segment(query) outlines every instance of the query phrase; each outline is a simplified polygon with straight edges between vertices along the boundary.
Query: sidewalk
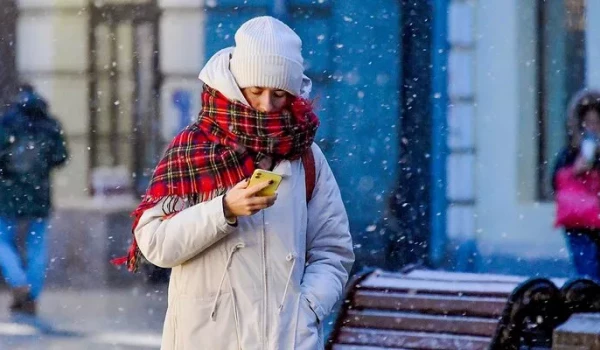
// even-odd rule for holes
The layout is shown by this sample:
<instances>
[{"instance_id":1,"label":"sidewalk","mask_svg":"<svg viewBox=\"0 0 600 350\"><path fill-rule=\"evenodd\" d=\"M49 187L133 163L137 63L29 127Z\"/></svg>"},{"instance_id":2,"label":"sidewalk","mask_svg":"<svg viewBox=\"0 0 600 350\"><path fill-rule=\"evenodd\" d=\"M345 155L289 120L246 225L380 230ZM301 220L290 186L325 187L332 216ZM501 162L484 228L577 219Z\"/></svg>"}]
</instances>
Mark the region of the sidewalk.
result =
<instances>
[{"instance_id":1,"label":"sidewalk","mask_svg":"<svg viewBox=\"0 0 600 350\"><path fill-rule=\"evenodd\" d=\"M166 310L166 286L155 287L137 287L125 289L98 290L47 290L42 296L39 307L39 316L35 318L20 316L12 316L8 311L10 296L7 291L0 291L0 350L48 350L111 349L115 350L144 349L152 350L159 349L163 318Z\"/></svg>"}]
</instances>

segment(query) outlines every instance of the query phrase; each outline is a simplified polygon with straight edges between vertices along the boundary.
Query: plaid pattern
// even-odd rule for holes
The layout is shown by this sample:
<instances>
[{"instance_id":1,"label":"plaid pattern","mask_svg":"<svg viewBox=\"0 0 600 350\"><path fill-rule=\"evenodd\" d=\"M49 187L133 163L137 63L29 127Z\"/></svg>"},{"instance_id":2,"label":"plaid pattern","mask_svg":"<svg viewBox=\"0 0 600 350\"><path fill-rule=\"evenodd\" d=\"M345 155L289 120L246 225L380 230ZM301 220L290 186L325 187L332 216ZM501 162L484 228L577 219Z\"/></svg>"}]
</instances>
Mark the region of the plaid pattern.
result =
<instances>
[{"instance_id":1,"label":"plaid pattern","mask_svg":"<svg viewBox=\"0 0 600 350\"><path fill-rule=\"evenodd\" d=\"M148 189L140 204L133 214L134 220L134 228L145 210L154 206L164 197L196 198L197 202L207 201L223 193L235 184L251 175L262 159L269 158L275 161L285 159L292 160L299 159L306 150L310 148L320 122L312 109L311 103L301 98L294 99L289 108L277 113L265 113L259 112L239 102L229 100L217 91L205 85L202 95L202 108L197 122L189 126L177 135L171 143L162 159L156 167ZM142 257L134 238L127 257L113 260L115 264L127 263L129 271L136 271Z\"/></svg>"}]
</instances>

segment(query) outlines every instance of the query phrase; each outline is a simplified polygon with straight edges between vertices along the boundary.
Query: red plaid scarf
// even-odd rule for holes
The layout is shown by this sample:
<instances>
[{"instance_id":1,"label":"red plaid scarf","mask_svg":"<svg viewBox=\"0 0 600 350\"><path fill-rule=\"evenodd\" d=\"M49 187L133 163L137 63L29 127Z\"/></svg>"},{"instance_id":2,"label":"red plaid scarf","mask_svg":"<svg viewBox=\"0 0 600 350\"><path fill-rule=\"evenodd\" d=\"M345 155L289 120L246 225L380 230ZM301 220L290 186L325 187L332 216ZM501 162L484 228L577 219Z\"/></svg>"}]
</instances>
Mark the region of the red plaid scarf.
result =
<instances>
[{"instance_id":1,"label":"red plaid scarf","mask_svg":"<svg viewBox=\"0 0 600 350\"><path fill-rule=\"evenodd\" d=\"M189 199L196 203L206 201L224 193L228 189L251 175L256 168L261 166L263 160L278 161L284 159L293 160L298 159L310 148L320 122L313 111L311 103L301 98L295 98L287 109L273 113L261 113L239 102L230 100L206 85L202 94L202 108L197 121L179 133L171 143L155 170L146 193L137 209L132 214L135 228L144 211L154 206L165 197L175 197ZM136 271L142 256L134 236L127 258L114 259L113 263L121 265L126 262L130 271Z\"/></svg>"}]
</instances>

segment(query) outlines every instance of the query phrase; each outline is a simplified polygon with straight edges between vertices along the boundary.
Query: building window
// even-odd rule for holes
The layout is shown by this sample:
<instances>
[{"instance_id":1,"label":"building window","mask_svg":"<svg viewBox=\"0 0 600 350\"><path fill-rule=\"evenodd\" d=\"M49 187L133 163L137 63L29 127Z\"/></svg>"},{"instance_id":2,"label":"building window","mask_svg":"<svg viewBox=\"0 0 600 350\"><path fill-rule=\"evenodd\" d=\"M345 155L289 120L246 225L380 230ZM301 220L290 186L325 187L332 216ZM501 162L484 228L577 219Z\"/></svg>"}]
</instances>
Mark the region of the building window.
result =
<instances>
[{"instance_id":1,"label":"building window","mask_svg":"<svg viewBox=\"0 0 600 350\"><path fill-rule=\"evenodd\" d=\"M92 6L90 10L90 79L89 168L92 180L92 194L96 194L96 190L120 192L133 192L138 195L144 192L164 146L160 137L159 98L161 79L159 68L158 26L160 13L156 0L112 1ZM118 185L108 188L100 184L108 177ZM132 174L132 183L125 184L117 183L116 176L122 183L128 180Z\"/></svg>"},{"instance_id":2,"label":"building window","mask_svg":"<svg viewBox=\"0 0 600 350\"><path fill-rule=\"evenodd\" d=\"M560 0L554 1L538 0L538 89L538 127L539 141L538 158L539 162L538 173L538 190L539 198L543 200L552 200L551 181L552 169L557 156L567 142L566 119L566 110L569 99L579 90L585 86L585 0Z\"/></svg>"}]
</instances>

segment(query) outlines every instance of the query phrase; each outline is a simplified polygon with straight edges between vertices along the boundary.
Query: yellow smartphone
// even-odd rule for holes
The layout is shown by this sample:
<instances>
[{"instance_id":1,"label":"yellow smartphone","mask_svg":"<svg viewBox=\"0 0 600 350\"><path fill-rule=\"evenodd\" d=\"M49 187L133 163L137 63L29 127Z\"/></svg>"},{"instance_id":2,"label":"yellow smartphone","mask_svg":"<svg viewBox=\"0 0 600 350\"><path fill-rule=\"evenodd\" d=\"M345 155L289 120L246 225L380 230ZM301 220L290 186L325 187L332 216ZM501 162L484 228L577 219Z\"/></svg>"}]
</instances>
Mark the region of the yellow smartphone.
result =
<instances>
[{"instance_id":1,"label":"yellow smartphone","mask_svg":"<svg viewBox=\"0 0 600 350\"><path fill-rule=\"evenodd\" d=\"M274 181L269 186L257 193L258 196L270 196L275 195L278 188L282 180L282 176L273 172L268 171L261 169L256 169L253 174L249 181L248 188L267 181Z\"/></svg>"}]
</instances>

